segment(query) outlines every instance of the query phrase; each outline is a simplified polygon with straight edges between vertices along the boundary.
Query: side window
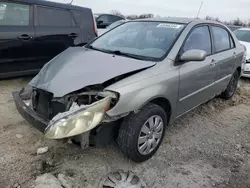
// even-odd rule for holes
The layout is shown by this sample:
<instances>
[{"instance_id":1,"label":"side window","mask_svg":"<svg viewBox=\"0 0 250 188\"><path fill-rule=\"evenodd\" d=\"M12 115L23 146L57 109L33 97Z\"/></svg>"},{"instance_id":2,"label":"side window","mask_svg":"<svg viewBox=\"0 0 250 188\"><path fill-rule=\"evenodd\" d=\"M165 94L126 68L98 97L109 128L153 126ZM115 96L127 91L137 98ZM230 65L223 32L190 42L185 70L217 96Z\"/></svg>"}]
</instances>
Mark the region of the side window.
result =
<instances>
[{"instance_id":1,"label":"side window","mask_svg":"<svg viewBox=\"0 0 250 188\"><path fill-rule=\"evenodd\" d=\"M186 52L186 51L194 49L203 50L209 55L212 53L212 49L211 40L210 34L208 26L201 26L196 28L189 34L189 35L182 49L182 53Z\"/></svg>"},{"instance_id":2,"label":"side window","mask_svg":"<svg viewBox=\"0 0 250 188\"><path fill-rule=\"evenodd\" d=\"M38 7L38 22L39 26L43 26L60 27L72 27L74 24L73 20L69 11L65 10L58 9L46 7Z\"/></svg>"},{"instance_id":3,"label":"side window","mask_svg":"<svg viewBox=\"0 0 250 188\"><path fill-rule=\"evenodd\" d=\"M109 22L108 17L107 15L103 15L101 16L96 20L98 21L102 21L104 23L108 23Z\"/></svg>"},{"instance_id":4,"label":"side window","mask_svg":"<svg viewBox=\"0 0 250 188\"><path fill-rule=\"evenodd\" d=\"M0 26L28 26L29 24L29 17L30 7L29 5L14 3L0 2Z\"/></svg>"},{"instance_id":5,"label":"side window","mask_svg":"<svg viewBox=\"0 0 250 188\"><path fill-rule=\"evenodd\" d=\"M117 16L109 16L109 22L115 22L119 20L121 20L123 19Z\"/></svg>"},{"instance_id":6,"label":"side window","mask_svg":"<svg viewBox=\"0 0 250 188\"><path fill-rule=\"evenodd\" d=\"M230 49L231 48L230 45L229 35L227 31L224 29L220 27L218 27L212 26L212 31L214 39L215 51L215 52L219 52Z\"/></svg>"},{"instance_id":7,"label":"side window","mask_svg":"<svg viewBox=\"0 0 250 188\"><path fill-rule=\"evenodd\" d=\"M235 48L235 44L233 39L230 35L230 46L231 50L233 48Z\"/></svg>"}]
</instances>

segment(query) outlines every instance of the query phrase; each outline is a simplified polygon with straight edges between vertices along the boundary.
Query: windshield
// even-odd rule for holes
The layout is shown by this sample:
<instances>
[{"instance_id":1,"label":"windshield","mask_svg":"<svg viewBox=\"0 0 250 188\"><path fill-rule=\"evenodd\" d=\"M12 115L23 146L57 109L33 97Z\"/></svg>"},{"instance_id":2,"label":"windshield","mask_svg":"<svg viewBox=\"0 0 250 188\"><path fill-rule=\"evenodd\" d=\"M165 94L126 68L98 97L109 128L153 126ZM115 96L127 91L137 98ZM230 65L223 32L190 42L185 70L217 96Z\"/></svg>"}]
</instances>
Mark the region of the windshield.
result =
<instances>
[{"instance_id":1,"label":"windshield","mask_svg":"<svg viewBox=\"0 0 250 188\"><path fill-rule=\"evenodd\" d=\"M139 59L150 60L157 60L163 57L169 51L181 32L185 26L185 24L179 24L162 22L144 21L138 22L128 22L121 25L108 32L96 39L93 43L88 46L91 48L109 53L116 52L120 52L116 55L121 55L123 54L130 55Z\"/></svg>"},{"instance_id":2,"label":"windshield","mask_svg":"<svg viewBox=\"0 0 250 188\"><path fill-rule=\"evenodd\" d=\"M115 22L106 28L108 29L106 30L110 30L120 25L125 22L127 21L124 20L120 20Z\"/></svg>"},{"instance_id":3,"label":"windshield","mask_svg":"<svg viewBox=\"0 0 250 188\"><path fill-rule=\"evenodd\" d=\"M236 36L238 40L246 42L250 42L250 30L238 30L234 31L234 33Z\"/></svg>"}]
</instances>

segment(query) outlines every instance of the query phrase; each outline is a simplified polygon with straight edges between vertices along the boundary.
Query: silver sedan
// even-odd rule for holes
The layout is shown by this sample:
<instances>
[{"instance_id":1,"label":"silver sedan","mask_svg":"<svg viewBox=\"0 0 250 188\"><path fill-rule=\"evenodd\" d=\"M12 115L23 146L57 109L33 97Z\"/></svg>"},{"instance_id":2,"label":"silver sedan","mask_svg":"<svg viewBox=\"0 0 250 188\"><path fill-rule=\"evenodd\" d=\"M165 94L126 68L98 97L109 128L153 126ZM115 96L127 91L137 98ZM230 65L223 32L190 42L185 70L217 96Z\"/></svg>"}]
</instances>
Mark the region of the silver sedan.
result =
<instances>
[{"instance_id":1,"label":"silver sedan","mask_svg":"<svg viewBox=\"0 0 250 188\"><path fill-rule=\"evenodd\" d=\"M16 105L20 113L26 120L44 133L47 138L54 139L70 138L81 143L82 148L101 145L109 143L112 139L116 139L122 152L134 161L141 162L147 160L156 153L163 139L166 127L179 117L203 103L218 95L225 99L232 98L236 90L238 80L242 73L242 65L246 60L245 49L230 30L220 23L203 20L170 18L162 20L157 19L129 21L107 32L84 47L69 48L46 64L37 76L29 83L29 87L13 93Z\"/></svg>"}]
</instances>

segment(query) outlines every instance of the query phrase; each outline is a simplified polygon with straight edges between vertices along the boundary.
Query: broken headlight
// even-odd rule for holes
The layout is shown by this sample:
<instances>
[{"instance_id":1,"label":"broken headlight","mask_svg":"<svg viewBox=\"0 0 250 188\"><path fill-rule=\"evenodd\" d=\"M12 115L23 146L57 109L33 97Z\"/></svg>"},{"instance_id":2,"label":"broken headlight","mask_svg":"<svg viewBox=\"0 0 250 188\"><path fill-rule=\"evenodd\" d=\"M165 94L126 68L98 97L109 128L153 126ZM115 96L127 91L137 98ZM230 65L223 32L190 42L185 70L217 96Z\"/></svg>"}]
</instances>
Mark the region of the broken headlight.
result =
<instances>
[{"instance_id":1,"label":"broken headlight","mask_svg":"<svg viewBox=\"0 0 250 188\"><path fill-rule=\"evenodd\" d=\"M116 97L115 93L109 92L102 92L97 94L102 97L104 97L103 98L89 105L80 105L76 102L73 102L69 110L63 113L60 113L53 118L50 122L48 126L45 131L45 135L47 138L56 139L60 139L75 136L83 133L89 131L99 125L102 121L104 117L106 112L110 109L111 102L114 97Z\"/></svg>"}]
</instances>

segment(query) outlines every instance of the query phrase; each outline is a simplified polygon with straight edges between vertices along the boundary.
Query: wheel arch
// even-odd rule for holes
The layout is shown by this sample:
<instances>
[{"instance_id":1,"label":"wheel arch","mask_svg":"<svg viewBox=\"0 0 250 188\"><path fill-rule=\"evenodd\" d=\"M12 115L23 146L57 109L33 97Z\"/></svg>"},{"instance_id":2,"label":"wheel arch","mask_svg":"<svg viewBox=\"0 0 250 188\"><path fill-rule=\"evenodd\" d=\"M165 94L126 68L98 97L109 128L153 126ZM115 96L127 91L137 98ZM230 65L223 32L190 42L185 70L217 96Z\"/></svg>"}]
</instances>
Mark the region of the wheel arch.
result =
<instances>
[{"instance_id":1,"label":"wheel arch","mask_svg":"<svg viewBox=\"0 0 250 188\"><path fill-rule=\"evenodd\" d=\"M158 96L158 97L153 98L149 100L145 103L142 105L140 109L147 105L149 103L153 103L161 107L165 112L167 116L168 123L169 123L171 118L172 112L172 106L169 100L166 98L162 96Z\"/></svg>"},{"instance_id":2,"label":"wheel arch","mask_svg":"<svg viewBox=\"0 0 250 188\"><path fill-rule=\"evenodd\" d=\"M238 66L236 70L238 71L239 75L241 75L242 71L242 70L241 66Z\"/></svg>"}]
</instances>

